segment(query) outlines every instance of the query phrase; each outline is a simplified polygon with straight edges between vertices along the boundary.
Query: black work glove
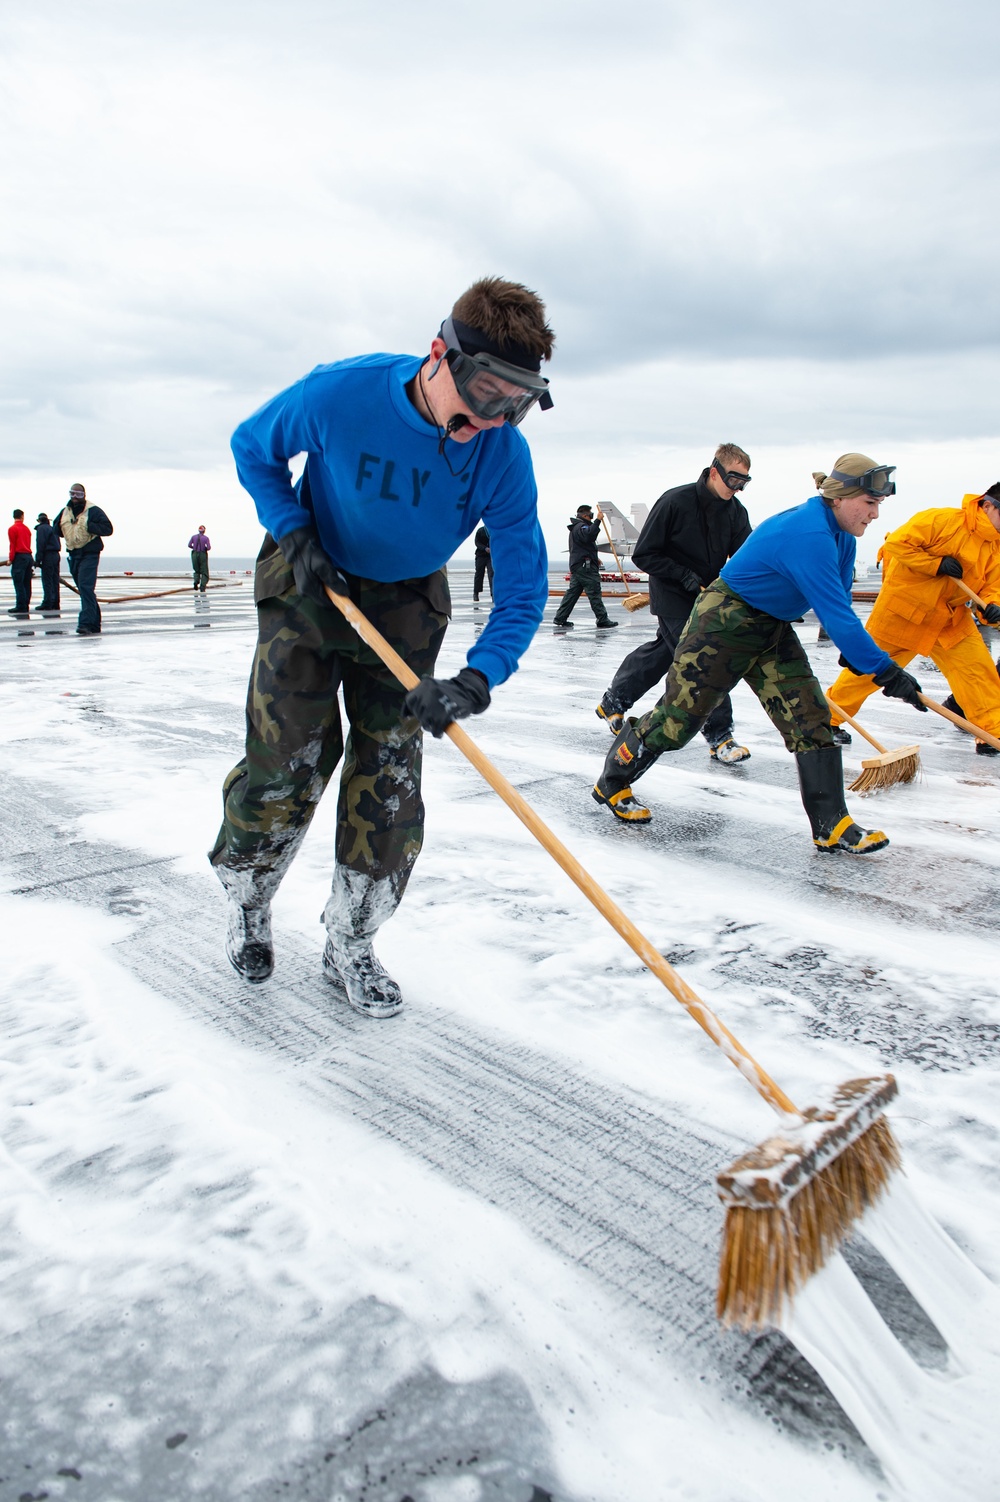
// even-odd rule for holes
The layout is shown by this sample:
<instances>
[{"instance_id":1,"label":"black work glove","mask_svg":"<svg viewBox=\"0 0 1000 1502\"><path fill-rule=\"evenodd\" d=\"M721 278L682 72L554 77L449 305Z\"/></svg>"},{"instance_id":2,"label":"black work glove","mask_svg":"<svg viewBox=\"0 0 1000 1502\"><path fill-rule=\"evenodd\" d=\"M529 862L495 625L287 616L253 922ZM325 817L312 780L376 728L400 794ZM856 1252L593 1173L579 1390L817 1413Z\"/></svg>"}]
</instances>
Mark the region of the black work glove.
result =
<instances>
[{"instance_id":1,"label":"black work glove","mask_svg":"<svg viewBox=\"0 0 1000 1502\"><path fill-rule=\"evenodd\" d=\"M490 694L485 676L473 668L465 667L452 679L425 678L406 695L403 706L406 713L416 717L424 730L430 731L435 738L440 738L449 724L468 715L482 713L490 705Z\"/></svg>"},{"instance_id":2,"label":"black work glove","mask_svg":"<svg viewBox=\"0 0 1000 1502\"><path fill-rule=\"evenodd\" d=\"M326 554L314 530L308 526L294 530L278 540L278 545L285 559L292 567L297 593L335 609L325 592L324 585L328 585L341 594L349 595L348 581Z\"/></svg>"},{"instance_id":3,"label":"black work glove","mask_svg":"<svg viewBox=\"0 0 1000 1502\"><path fill-rule=\"evenodd\" d=\"M1000 608L997 604L989 603L982 608L982 614L987 623L992 626L996 626L1000 625Z\"/></svg>"},{"instance_id":4,"label":"black work glove","mask_svg":"<svg viewBox=\"0 0 1000 1502\"><path fill-rule=\"evenodd\" d=\"M893 662L888 667L874 677L874 681L883 691L886 696L900 698L918 710L926 712L927 706L923 704L918 696L922 691L918 681L910 674Z\"/></svg>"},{"instance_id":5,"label":"black work glove","mask_svg":"<svg viewBox=\"0 0 1000 1502\"><path fill-rule=\"evenodd\" d=\"M698 593L701 589L701 582L699 577L691 570L687 570L680 581L683 588L687 591Z\"/></svg>"},{"instance_id":6,"label":"black work glove","mask_svg":"<svg viewBox=\"0 0 1000 1502\"><path fill-rule=\"evenodd\" d=\"M955 556L947 555L942 558L936 571L937 575L961 579L963 575L963 568L961 563Z\"/></svg>"},{"instance_id":7,"label":"black work glove","mask_svg":"<svg viewBox=\"0 0 1000 1502\"><path fill-rule=\"evenodd\" d=\"M853 666L845 657L841 652L838 658L838 664L845 669L857 676L865 676L862 672Z\"/></svg>"}]
</instances>

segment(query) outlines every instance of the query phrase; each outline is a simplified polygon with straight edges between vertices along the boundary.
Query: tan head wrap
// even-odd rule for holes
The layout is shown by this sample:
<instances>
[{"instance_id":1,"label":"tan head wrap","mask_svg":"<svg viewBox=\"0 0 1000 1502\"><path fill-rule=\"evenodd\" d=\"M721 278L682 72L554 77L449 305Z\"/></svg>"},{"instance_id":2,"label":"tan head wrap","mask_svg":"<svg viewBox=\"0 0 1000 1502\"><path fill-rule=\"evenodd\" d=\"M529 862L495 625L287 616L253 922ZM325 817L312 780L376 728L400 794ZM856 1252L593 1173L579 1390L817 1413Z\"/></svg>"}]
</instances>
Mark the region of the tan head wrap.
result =
<instances>
[{"instance_id":1,"label":"tan head wrap","mask_svg":"<svg viewBox=\"0 0 1000 1502\"><path fill-rule=\"evenodd\" d=\"M813 478L821 495L828 501L840 498L848 498L862 493L860 487L848 487L841 481L829 478L825 472L813 472ZM877 467L877 462L863 454L854 452L842 455L835 462L833 469L851 475L862 475L867 471Z\"/></svg>"}]
</instances>

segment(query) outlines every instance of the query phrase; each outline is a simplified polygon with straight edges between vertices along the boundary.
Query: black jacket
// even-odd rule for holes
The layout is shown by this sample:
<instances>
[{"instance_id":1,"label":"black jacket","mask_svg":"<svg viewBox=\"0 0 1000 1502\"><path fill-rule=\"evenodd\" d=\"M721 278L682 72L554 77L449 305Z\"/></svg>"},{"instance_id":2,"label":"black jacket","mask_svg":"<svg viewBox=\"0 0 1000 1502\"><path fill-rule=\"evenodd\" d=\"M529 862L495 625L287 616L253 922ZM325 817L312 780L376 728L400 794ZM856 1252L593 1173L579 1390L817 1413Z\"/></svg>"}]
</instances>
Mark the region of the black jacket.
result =
<instances>
[{"instance_id":1,"label":"black jacket","mask_svg":"<svg viewBox=\"0 0 1000 1502\"><path fill-rule=\"evenodd\" d=\"M654 505L632 550L632 563L649 574L651 614L666 619L687 618L698 595L681 582L688 572L695 574L703 586L712 583L727 560L736 552L752 531L746 509L735 495L728 501L718 499L707 487L709 469L705 469L695 483L676 487L664 493Z\"/></svg>"},{"instance_id":2,"label":"black jacket","mask_svg":"<svg viewBox=\"0 0 1000 1502\"><path fill-rule=\"evenodd\" d=\"M88 529L93 535L91 541L82 548L74 550L66 550L77 557L103 551L102 537L112 535L113 526L102 509L94 505L89 505ZM61 537L60 527L63 514L71 508L67 504L55 517L52 524Z\"/></svg>"},{"instance_id":3,"label":"black jacket","mask_svg":"<svg viewBox=\"0 0 1000 1502\"><path fill-rule=\"evenodd\" d=\"M475 533L474 542L477 554L488 555L490 552L490 535L488 530L485 526L481 526Z\"/></svg>"},{"instance_id":4,"label":"black jacket","mask_svg":"<svg viewBox=\"0 0 1000 1502\"><path fill-rule=\"evenodd\" d=\"M40 567L45 556L58 556L61 550L61 536L54 526L48 523L40 523L35 526L36 545L35 552L35 564Z\"/></svg>"},{"instance_id":5,"label":"black jacket","mask_svg":"<svg viewBox=\"0 0 1000 1502\"><path fill-rule=\"evenodd\" d=\"M570 519L568 526L570 539L569 564L571 570L587 561L599 568L599 561L596 542L600 531L600 522L588 523L578 516Z\"/></svg>"}]
</instances>

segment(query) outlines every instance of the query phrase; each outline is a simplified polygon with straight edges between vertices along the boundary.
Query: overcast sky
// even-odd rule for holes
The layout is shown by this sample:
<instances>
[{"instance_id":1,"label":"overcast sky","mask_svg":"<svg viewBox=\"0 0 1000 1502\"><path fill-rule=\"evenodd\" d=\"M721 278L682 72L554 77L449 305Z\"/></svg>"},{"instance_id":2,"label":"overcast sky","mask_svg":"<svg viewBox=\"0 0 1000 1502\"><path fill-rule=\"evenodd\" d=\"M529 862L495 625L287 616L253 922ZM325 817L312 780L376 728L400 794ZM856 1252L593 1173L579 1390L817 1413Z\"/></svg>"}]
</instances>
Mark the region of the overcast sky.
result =
<instances>
[{"instance_id":1,"label":"overcast sky","mask_svg":"<svg viewBox=\"0 0 1000 1502\"><path fill-rule=\"evenodd\" d=\"M0 4L0 98L3 284L0 293L0 504L56 505L77 478L115 510L116 549L168 553L203 519L225 552L251 552L260 537L250 502L233 480L227 440L237 421L317 363L374 349L423 351L460 289L485 272L522 279L546 298L558 343L550 373L557 407L528 418L548 539L560 548L566 511L581 500L647 501L699 470L716 440L735 439L755 457L750 511L758 517L808 495L810 471L857 447L900 465L899 517L927 504L951 504L1000 476L997 90L1000 8L994 1L849 0L830 7L805 0L549 1L533 10L433 0L88 0Z\"/></svg>"}]
</instances>

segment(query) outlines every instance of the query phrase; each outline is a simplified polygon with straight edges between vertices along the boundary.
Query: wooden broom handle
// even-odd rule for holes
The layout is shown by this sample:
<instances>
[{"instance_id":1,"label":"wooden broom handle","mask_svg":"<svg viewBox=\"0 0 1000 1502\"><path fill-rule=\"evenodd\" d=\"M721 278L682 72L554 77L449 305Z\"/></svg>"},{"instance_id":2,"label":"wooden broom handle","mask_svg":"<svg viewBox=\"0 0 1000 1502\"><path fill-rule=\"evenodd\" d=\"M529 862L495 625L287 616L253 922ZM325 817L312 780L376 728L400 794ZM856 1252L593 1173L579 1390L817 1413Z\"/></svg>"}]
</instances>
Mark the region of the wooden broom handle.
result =
<instances>
[{"instance_id":1,"label":"wooden broom handle","mask_svg":"<svg viewBox=\"0 0 1000 1502\"><path fill-rule=\"evenodd\" d=\"M828 704L840 717L846 721L881 754L886 754L886 747L882 746L860 723L827 694L825 696Z\"/></svg>"},{"instance_id":2,"label":"wooden broom handle","mask_svg":"<svg viewBox=\"0 0 1000 1502\"><path fill-rule=\"evenodd\" d=\"M1000 751L1000 739L981 727L956 714L944 706L938 703L921 692L918 697L926 707L945 718L975 737L986 742Z\"/></svg>"},{"instance_id":3,"label":"wooden broom handle","mask_svg":"<svg viewBox=\"0 0 1000 1502\"><path fill-rule=\"evenodd\" d=\"M602 523L617 566L620 574L623 585L628 588L623 567L619 559L607 521L606 516L602 515Z\"/></svg>"},{"instance_id":4,"label":"wooden broom handle","mask_svg":"<svg viewBox=\"0 0 1000 1502\"><path fill-rule=\"evenodd\" d=\"M1000 750L1000 740L987 731L932 700L921 693L921 701L929 708L971 734ZM951 580L980 609L985 610L987 603L960 578Z\"/></svg>"},{"instance_id":5,"label":"wooden broom handle","mask_svg":"<svg viewBox=\"0 0 1000 1502\"><path fill-rule=\"evenodd\" d=\"M777 1113L799 1114L794 1103L767 1074L740 1043L607 894L458 724L453 721L444 732L642 961L654 973L748 1081ZM351 625L406 689L416 688L420 680L350 599L326 587L326 593Z\"/></svg>"},{"instance_id":6,"label":"wooden broom handle","mask_svg":"<svg viewBox=\"0 0 1000 1502\"><path fill-rule=\"evenodd\" d=\"M967 597L971 601L981 609L985 610L986 606L986 602L965 583L963 579L958 578L951 580Z\"/></svg>"}]
</instances>

